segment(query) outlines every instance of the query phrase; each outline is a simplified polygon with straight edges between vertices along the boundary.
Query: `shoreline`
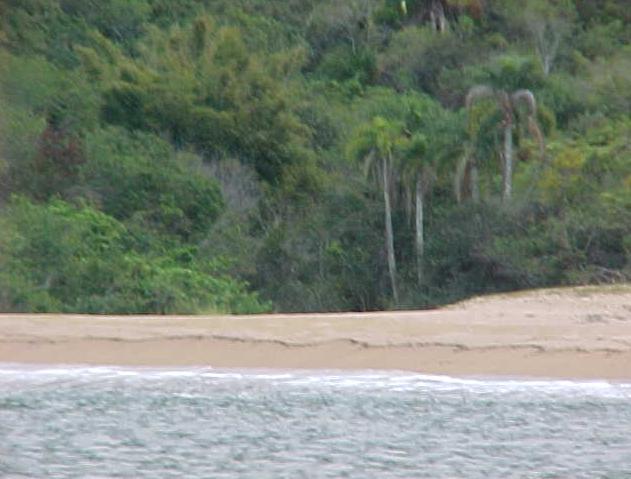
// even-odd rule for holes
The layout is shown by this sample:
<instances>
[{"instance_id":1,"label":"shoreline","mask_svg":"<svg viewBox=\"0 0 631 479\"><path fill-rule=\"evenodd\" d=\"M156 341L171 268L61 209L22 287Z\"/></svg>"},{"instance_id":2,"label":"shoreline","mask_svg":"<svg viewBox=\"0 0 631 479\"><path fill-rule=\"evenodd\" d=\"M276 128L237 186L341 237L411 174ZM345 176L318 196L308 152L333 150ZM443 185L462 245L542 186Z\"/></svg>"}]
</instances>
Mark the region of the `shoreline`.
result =
<instances>
[{"instance_id":1,"label":"shoreline","mask_svg":"<svg viewBox=\"0 0 631 479\"><path fill-rule=\"evenodd\" d=\"M255 344L241 343L235 347L234 343L209 340L176 340L161 341L149 340L140 344L133 342L101 340L89 340L42 344L32 343L14 348L1 345L0 363L43 365L120 366L137 367L210 367L218 369L313 370L342 370L353 371L366 370L405 371L423 374L458 377L473 376L545 378L550 379L631 381L631 352L583 351L564 350L543 352L526 348L520 351L513 348L500 348L462 351L445 346L402 347L392 346L365 348L337 343L324 345L283 348L273 344ZM178 348L183 353L164 355L165 348Z\"/></svg>"},{"instance_id":2,"label":"shoreline","mask_svg":"<svg viewBox=\"0 0 631 479\"><path fill-rule=\"evenodd\" d=\"M631 284L597 288L590 287L532 291L476 298L438 310L365 313L283 314L245 316L117 316L0 314L0 363L174 367L191 366L222 368L362 370L396 370L448 376L490 376L631 381Z\"/></svg>"}]
</instances>

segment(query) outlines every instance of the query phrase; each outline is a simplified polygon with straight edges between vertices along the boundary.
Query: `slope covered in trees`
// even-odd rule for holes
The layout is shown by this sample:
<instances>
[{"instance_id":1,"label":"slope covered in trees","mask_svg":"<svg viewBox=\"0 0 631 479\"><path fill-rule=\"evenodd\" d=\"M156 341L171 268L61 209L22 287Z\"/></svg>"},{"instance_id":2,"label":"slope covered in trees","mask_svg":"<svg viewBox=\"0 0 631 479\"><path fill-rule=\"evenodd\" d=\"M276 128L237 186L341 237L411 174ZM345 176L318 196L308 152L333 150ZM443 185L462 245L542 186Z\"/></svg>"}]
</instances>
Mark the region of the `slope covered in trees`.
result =
<instances>
[{"instance_id":1,"label":"slope covered in trees","mask_svg":"<svg viewBox=\"0 0 631 479\"><path fill-rule=\"evenodd\" d=\"M426 307L485 292L555 285L629 281L631 270L631 16L624 0L345 0L0 0L0 311L199 312L315 311Z\"/></svg>"}]
</instances>

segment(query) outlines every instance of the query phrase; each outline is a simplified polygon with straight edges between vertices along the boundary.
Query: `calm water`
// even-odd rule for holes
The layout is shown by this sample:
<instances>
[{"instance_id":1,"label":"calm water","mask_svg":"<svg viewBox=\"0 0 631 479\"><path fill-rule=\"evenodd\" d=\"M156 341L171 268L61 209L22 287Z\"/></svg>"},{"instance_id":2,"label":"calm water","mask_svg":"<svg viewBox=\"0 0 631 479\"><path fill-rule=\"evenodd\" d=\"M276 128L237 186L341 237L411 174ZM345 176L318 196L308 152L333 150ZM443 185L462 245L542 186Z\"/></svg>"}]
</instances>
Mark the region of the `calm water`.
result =
<instances>
[{"instance_id":1,"label":"calm water","mask_svg":"<svg viewBox=\"0 0 631 479\"><path fill-rule=\"evenodd\" d=\"M631 388L630 384L462 380L400 373L287 372L279 373L201 369L31 368L0 364L0 477L75 478L127 477L154 478L316 478L325 477L376 478L459 477L468 478L521 477L544 478L631 478Z\"/></svg>"}]
</instances>

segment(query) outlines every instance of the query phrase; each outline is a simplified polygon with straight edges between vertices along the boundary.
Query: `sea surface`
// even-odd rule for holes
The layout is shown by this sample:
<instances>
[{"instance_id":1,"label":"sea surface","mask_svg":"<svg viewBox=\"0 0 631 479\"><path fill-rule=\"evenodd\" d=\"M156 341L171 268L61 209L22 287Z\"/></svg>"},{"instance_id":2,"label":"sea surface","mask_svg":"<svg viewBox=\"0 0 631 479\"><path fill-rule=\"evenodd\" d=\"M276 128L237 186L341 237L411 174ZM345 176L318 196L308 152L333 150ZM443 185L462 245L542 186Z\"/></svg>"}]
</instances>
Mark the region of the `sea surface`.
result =
<instances>
[{"instance_id":1,"label":"sea surface","mask_svg":"<svg viewBox=\"0 0 631 479\"><path fill-rule=\"evenodd\" d=\"M189 369L151 369L96 367L43 367L0 364L0 478L423 478L631 478L631 383L462 379L395 372L281 371Z\"/></svg>"}]
</instances>

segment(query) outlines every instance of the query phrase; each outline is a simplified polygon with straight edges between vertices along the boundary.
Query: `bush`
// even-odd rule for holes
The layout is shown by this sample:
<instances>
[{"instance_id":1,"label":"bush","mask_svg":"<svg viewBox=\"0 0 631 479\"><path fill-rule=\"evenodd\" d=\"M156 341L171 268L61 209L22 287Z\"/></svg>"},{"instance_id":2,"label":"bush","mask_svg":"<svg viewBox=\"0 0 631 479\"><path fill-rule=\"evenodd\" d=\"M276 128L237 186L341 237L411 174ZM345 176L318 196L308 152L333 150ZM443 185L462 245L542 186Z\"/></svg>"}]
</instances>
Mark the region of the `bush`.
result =
<instances>
[{"instance_id":1,"label":"bush","mask_svg":"<svg viewBox=\"0 0 631 479\"><path fill-rule=\"evenodd\" d=\"M4 311L39 312L138 313L259 312L269 309L268 305L260 302L255 294L247 292L245 285L221 273L221 266L218 262L196 261L195 250L172 249L168 254L161 251L139 252L130 247L134 242L125 226L115 219L88 206L75 207L59 200L38 206L23 198L14 197L0 218L3 234L0 240L0 260L3 266L0 276L0 309Z\"/></svg>"},{"instance_id":2,"label":"bush","mask_svg":"<svg viewBox=\"0 0 631 479\"><path fill-rule=\"evenodd\" d=\"M86 187L101 206L104 212L126 223L134 222L165 235L176 235L184 239L203 234L209 229L223 209L223 201L216 181L191 170L189 164L179 160L169 144L150 134L140 133L129 134L122 129L111 128L95 132L86 138L88 160L81 172Z\"/></svg>"}]
</instances>

